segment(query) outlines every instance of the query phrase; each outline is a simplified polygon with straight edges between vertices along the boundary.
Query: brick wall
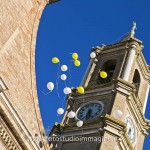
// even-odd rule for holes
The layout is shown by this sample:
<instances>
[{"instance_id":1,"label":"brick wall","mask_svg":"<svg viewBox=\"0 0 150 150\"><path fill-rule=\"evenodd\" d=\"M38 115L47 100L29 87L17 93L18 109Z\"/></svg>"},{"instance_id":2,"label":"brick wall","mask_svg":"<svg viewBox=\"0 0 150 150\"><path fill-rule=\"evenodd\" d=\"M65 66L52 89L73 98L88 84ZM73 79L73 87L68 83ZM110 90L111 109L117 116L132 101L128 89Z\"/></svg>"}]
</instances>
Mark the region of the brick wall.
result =
<instances>
[{"instance_id":1,"label":"brick wall","mask_svg":"<svg viewBox=\"0 0 150 150\"><path fill-rule=\"evenodd\" d=\"M5 83L7 85L8 89L5 93L16 111L19 115L24 124L30 133L34 137L37 133L39 137L44 133L43 126L40 114L38 103L35 79L35 44L37 31L40 18L43 10L46 4L46 0L37 0L39 1L33 0L2 0L0 4L0 15L1 13L0 20L0 75Z\"/></svg>"}]
</instances>

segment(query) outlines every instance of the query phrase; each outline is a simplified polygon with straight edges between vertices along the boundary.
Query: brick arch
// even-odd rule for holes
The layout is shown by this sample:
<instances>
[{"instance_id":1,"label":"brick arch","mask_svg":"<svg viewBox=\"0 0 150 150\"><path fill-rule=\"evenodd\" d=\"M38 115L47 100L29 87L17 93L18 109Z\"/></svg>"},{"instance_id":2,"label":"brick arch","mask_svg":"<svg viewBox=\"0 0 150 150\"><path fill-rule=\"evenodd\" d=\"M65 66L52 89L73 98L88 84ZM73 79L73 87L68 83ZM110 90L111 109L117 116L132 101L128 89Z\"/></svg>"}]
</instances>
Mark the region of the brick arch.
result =
<instances>
[{"instance_id":1,"label":"brick arch","mask_svg":"<svg viewBox=\"0 0 150 150\"><path fill-rule=\"evenodd\" d=\"M31 39L30 56L30 65L31 73L30 71L31 79L32 95L34 103L35 112L36 114L37 120L41 135L45 137L45 133L41 117L40 110L39 106L37 93L36 80L35 63L35 57L36 41L37 33L40 21L41 16L45 7L47 3L43 2L45 3L41 3L38 8L35 16L32 32ZM48 147L47 143L44 143L44 147L47 149Z\"/></svg>"},{"instance_id":2,"label":"brick arch","mask_svg":"<svg viewBox=\"0 0 150 150\"><path fill-rule=\"evenodd\" d=\"M1 7L3 13L0 24L2 25L1 28L2 31L0 39L0 76L7 87L8 88L2 89L0 84L0 93L4 93L2 94L7 97L5 99L10 107L6 107L4 100L1 101L0 106L3 110L5 115L7 115L6 123L14 128L20 129L24 134L26 131L26 139L28 134L33 137L37 135L42 138L45 134L40 112L37 95L36 85L35 62L35 53L36 39L38 27L43 10L47 4L46 0L42 0L36 1L32 0L28 0L28 4L26 1L19 0L17 1L10 1L10 3L4 2L0 4L0 9ZM34 147L39 147L39 141L30 143L26 141L24 141L25 146L27 144L28 149L34 149ZM46 142L41 150L48 149L48 145ZM21 119L19 123L17 119ZM20 136L24 136L22 133ZM20 135L16 133L17 136Z\"/></svg>"}]
</instances>

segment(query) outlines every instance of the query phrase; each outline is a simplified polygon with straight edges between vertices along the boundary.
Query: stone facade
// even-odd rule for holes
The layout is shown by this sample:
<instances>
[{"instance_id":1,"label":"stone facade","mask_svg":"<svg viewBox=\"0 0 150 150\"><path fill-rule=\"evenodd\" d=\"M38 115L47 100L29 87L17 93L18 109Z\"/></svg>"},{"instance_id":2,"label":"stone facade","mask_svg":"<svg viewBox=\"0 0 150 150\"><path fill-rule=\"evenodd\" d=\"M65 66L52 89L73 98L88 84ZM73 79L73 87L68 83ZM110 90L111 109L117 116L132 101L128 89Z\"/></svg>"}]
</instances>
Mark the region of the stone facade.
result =
<instances>
[{"instance_id":1,"label":"stone facade","mask_svg":"<svg viewBox=\"0 0 150 150\"><path fill-rule=\"evenodd\" d=\"M37 96L36 86L35 65L35 46L38 27L41 15L45 6L52 3L58 0L48 0L50 1L42 0L10 0L8 1L2 0L0 4L1 17L0 18L0 119L0 149L8 149L12 150L19 149L35 150L42 149L40 150L49 149L48 144L44 142L31 140L31 139L36 137L40 139L45 137L45 134L40 113L39 108Z\"/></svg>"}]
</instances>

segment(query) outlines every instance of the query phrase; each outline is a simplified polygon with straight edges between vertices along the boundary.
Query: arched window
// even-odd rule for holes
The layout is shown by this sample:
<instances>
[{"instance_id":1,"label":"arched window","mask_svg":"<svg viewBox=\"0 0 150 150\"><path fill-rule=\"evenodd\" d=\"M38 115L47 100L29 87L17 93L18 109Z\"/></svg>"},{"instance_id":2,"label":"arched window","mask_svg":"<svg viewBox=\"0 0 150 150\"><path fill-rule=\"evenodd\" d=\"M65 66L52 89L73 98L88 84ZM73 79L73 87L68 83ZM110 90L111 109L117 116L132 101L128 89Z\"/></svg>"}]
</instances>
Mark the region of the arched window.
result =
<instances>
[{"instance_id":1,"label":"arched window","mask_svg":"<svg viewBox=\"0 0 150 150\"><path fill-rule=\"evenodd\" d=\"M138 94L140 83L141 82L140 75L137 69L136 69L134 73L133 82L133 84L135 85L136 91L135 93L137 97L138 95Z\"/></svg>"},{"instance_id":2,"label":"arched window","mask_svg":"<svg viewBox=\"0 0 150 150\"><path fill-rule=\"evenodd\" d=\"M111 79L113 75L116 65L117 60L110 60L106 62L105 62L101 70L105 70L103 71L107 72L109 78Z\"/></svg>"},{"instance_id":3,"label":"arched window","mask_svg":"<svg viewBox=\"0 0 150 150\"><path fill-rule=\"evenodd\" d=\"M104 63L101 69L99 70L101 71L105 71L107 74L107 78L103 79L104 78L99 77L99 81L101 84L105 83L110 82L113 76L115 69L117 61L116 59L111 59L113 60L110 60Z\"/></svg>"}]
</instances>

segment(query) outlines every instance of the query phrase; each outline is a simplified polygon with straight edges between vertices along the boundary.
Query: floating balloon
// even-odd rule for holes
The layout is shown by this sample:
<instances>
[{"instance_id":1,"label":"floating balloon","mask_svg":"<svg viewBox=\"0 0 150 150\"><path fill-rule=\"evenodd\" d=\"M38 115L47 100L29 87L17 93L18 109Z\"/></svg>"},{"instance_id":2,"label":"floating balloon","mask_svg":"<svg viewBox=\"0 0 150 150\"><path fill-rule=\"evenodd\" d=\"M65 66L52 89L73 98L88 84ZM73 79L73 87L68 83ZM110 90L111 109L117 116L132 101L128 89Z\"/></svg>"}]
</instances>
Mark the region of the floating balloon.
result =
<instances>
[{"instance_id":1,"label":"floating balloon","mask_svg":"<svg viewBox=\"0 0 150 150\"><path fill-rule=\"evenodd\" d=\"M67 71L68 67L66 65L62 65L61 68L62 71Z\"/></svg>"},{"instance_id":2,"label":"floating balloon","mask_svg":"<svg viewBox=\"0 0 150 150\"><path fill-rule=\"evenodd\" d=\"M96 56L95 52L92 52L90 55L91 58L95 58Z\"/></svg>"},{"instance_id":3,"label":"floating balloon","mask_svg":"<svg viewBox=\"0 0 150 150\"><path fill-rule=\"evenodd\" d=\"M53 57L52 60L53 63L59 63L59 59L57 57Z\"/></svg>"},{"instance_id":4,"label":"floating balloon","mask_svg":"<svg viewBox=\"0 0 150 150\"><path fill-rule=\"evenodd\" d=\"M100 77L103 78L107 78L107 73L104 71L100 71Z\"/></svg>"},{"instance_id":5,"label":"floating balloon","mask_svg":"<svg viewBox=\"0 0 150 150\"><path fill-rule=\"evenodd\" d=\"M79 127L82 127L83 125L83 121L79 120L77 123L78 128Z\"/></svg>"},{"instance_id":6,"label":"floating balloon","mask_svg":"<svg viewBox=\"0 0 150 150\"><path fill-rule=\"evenodd\" d=\"M74 118L75 116L75 112L73 112L72 110L68 113L67 117L68 115L68 118Z\"/></svg>"},{"instance_id":7,"label":"floating balloon","mask_svg":"<svg viewBox=\"0 0 150 150\"><path fill-rule=\"evenodd\" d=\"M79 60L75 60L74 63L74 65L78 67L79 65L80 67L80 61Z\"/></svg>"},{"instance_id":8,"label":"floating balloon","mask_svg":"<svg viewBox=\"0 0 150 150\"><path fill-rule=\"evenodd\" d=\"M65 94L70 94L71 92L71 88L67 87L65 87L63 91Z\"/></svg>"},{"instance_id":9,"label":"floating balloon","mask_svg":"<svg viewBox=\"0 0 150 150\"><path fill-rule=\"evenodd\" d=\"M78 59L78 54L77 53L73 53L72 56L73 59L76 60Z\"/></svg>"},{"instance_id":10,"label":"floating balloon","mask_svg":"<svg viewBox=\"0 0 150 150\"><path fill-rule=\"evenodd\" d=\"M82 86L78 86L80 87L77 87L77 91L81 94L84 94L84 88Z\"/></svg>"},{"instance_id":11,"label":"floating balloon","mask_svg":"<svg viewBox=\"0 0 150 150\"><path fill-rule=\"evenodd\" d=\"M64 74L61 75L61 80L66 80L67 78L68 77Z\"/></svg>"},{"instance_id":12,"label":"floating balloon","mask_svg":"<svg viewBox=\"0 0 150 150\"><path fill-rule=\"evenodd\" d=\"M47 87L51 92L54 88L54 84L52 82L48 82L47 85Z\"/></svg>"},{"instance_id":13,"label":"floating balloon","mask_svg":"<svg viewBox=\"0 0 150 150\"><path fill-rule=\"evenodd\" d=\"M64 109L63 108L59 108L57 111L58 114L61 115L64 113Z\"/></svg>"},{"instance_id":14,"label":"floating balloon","mask_svg":"<svg viewBox=\"0 0 150 150\"><path fill-rule=\"evenodd\" d=\"M116 111L115 109L113 113L114 117L118 118L122 116L123 112L122 114L122 111L117 109Z\"/></svg>"}]
</instances>

